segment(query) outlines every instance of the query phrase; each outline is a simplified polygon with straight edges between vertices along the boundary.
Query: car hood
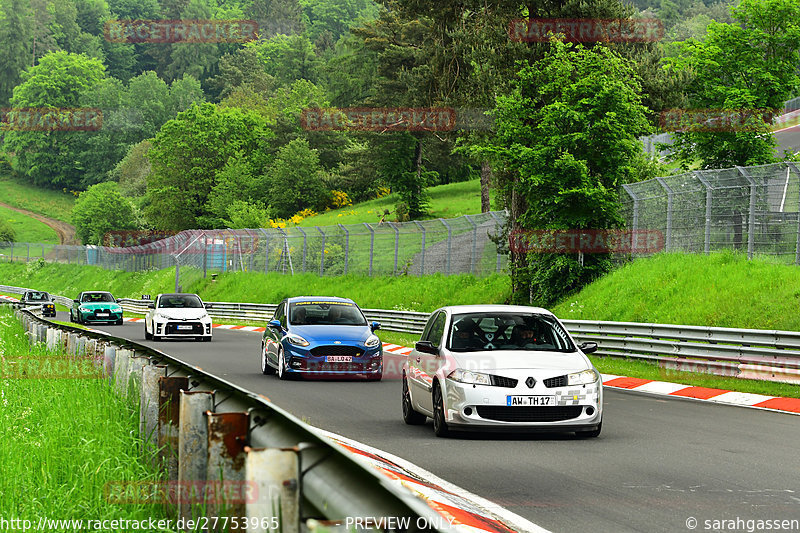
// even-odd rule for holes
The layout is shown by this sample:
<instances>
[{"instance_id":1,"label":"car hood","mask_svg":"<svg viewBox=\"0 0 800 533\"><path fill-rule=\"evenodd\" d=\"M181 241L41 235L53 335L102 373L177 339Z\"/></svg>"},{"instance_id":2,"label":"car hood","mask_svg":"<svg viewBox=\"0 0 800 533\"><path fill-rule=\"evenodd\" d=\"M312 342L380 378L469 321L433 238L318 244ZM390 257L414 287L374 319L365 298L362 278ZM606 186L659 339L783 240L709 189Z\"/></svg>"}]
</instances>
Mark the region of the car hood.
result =
<instances>
[{"instance_id":1,"label":"car hood","mask_svg":"<svg viewBox=\"0 0 800 533\"><path fill-rule=\"evenodd\" d=\"M115 310L120 309L119 304L111 302L104 302L90 303L81 303L80 306L82 308L92 310L109 310L113 309Z\"/></svg>"},{"instance_id":2,"label":"car hood","mask_svg":"<svg viewBox=\"0 0 800 533\"><path fill-rule=\"evenodd\" d=\"M291 326L289 332L299 335L311 343L322 344L328 344L337 341L352 343L361 343L365 342L372 332L368 326L341 326L319 325L308 325L306 326Z\"/></svg>"},{"instance_id":3,"label":"car hood","mask_svg":"<svg viewBox=\"0 0 800 533\"><path fill-rule=\"evenodd\" d=\"M583 370L591 366L587 359L583 354L576 352L566 353L541 351L501 350L493 351L469 352L450 352L451 356L460 368L479 371L525 369L560 370L567 372Z\"/></svg>"},{"instance_id":4,"label":"car hood","mask_svg":"<svg viewBox=\"0 0 800 533\"><path fill-rule=\"evenodd\" d=\"M192 320L202 319L207 317L207 311L203 308L160 308L155 310L157 314L173 319Z\"/></svg>"}]
</instances>

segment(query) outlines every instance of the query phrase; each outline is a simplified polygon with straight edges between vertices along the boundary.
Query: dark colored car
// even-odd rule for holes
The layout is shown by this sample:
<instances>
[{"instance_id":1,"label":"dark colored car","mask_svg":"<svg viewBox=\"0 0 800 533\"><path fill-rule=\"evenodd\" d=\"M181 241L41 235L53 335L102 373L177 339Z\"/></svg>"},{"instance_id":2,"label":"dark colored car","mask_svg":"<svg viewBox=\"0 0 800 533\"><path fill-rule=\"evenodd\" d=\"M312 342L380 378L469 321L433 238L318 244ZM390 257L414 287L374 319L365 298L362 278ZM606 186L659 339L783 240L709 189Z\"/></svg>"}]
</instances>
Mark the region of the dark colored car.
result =
<instances>
[{"instance_id":1,"label":"dark colored car","mask_svg":"<svg viewBox=\"0 0 800 533\"><path fill-rule=\"evenodd\" d=\"M55 305L49 293L42 291L26 291L21 298L20 303L27 306L42 306L42 316L56 317L56 312Z\"/></svg>"},{"instance_id":2,"label":"dark colored car","mask_svg":"<svg viewBox=\"0 0 800 533\"><path fill-rule=\"evenodd\" d=\"M113 323L120 326L123 322L123 310L111 293L104 291L85 291L80 294L78 299L73 300L73 304L70 310L70 320L78 323L85 324L91 322L98 322Z\"/></svg>"},{"instance_id":3,"label":"dark colored car","mask_svg":"<svg viewBox=\"0 0 800 533\"><path fill-rule=\"evenodd\" d=\"M317 296L288 298L279 303L273 318L268 324L262 338L261 369L263 374L277 373L280 379L286 379L293 376L330 378L335 377L364 376L367 380L377 381L382 378L383 364L382 342L374 333L381 325L377 322L368 323L361 309L350 299Z\"/></svg>"}]
</instances>

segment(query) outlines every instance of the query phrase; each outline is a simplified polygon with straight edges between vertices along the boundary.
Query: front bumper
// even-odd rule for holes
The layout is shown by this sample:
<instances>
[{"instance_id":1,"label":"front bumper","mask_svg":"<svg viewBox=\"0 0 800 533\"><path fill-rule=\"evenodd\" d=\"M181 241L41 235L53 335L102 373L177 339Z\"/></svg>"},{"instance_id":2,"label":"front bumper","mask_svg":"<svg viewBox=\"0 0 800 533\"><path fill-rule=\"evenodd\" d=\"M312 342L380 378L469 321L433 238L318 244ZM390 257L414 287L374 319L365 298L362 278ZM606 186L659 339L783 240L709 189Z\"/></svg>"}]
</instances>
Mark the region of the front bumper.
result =
<instances>
[{"instance_id":1,"label":"front bumper","mask_svg":"<svg viewBox=\"0 0 800 533\"><path fill-rule=\"evenodd\" d=\"M123 311L114 312L116 311L108 311L108 316L97 315L97 311L79 311L83 322L116 322L122 320L123 316ZM101 310L100 313L104 313Z\"/></svg>"},{"instance_id":2,"label":"front bumper","mask_svg":"<svg viewBox=\"0 0 800 533\"><path fill-rule=\"evenodd\" d=\"M371 348L366 348L362 345L339 345L345 350L363 350L362 355L351 355L352 360L347 362L328 359L339 357L335 355L315 355L311 352L321 348L320 346L299 347L288 343L284 343L284 350L287 366L287 373L312 377L337 377L358 375L371 376L383 375L383 354L381 345Z\"/></svg>"},{"instance_id":3,"label":"front bumper","mask_svg":"<svg viewBox=\"0 0 800 533\"><path fill-rule=\"evenodd\" d=\"M212 324L211 320L173 320L165 319L157 320L153 319L153 333L158 336L163 338L212 337Z\"/></svg>"},{"instance_id":4,"label":"front bumper","mask_svg":"<svg viewBox=\"0 0 800 533\"><path fill-rule=\"evenodd\" d=\"M444 391L446 410L446 419L448 426L459 429L479 429L497 431L580 431L597 429L602 420L602 384L599 380L592 384L547 388L538 385L532 390L521 384L517 388L464 384L447 378ZM555 396L555 404L551 406L508 406L508 396Z\"/></svg>"}]
</instances>

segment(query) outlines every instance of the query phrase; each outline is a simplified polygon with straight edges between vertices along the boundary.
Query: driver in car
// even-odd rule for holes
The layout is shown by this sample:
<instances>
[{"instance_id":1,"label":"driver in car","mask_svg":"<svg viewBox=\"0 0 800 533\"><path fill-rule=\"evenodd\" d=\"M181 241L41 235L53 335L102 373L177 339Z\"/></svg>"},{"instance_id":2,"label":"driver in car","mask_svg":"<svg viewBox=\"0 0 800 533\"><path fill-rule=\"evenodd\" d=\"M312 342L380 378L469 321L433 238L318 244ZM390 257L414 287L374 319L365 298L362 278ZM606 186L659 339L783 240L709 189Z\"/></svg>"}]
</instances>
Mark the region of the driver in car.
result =
<instances>
[{"instance_id":1,"label":"driver in car","mask_svg":"<svg viewBox=\"0 0 800 533\"><path fill-rule=\"evenodd\" d=\"M457 350L468 350L481 348L483 345L477 331L477 324L470 318L465 318L456 323L453 334L452 345L452 349Z\"/></svg>"}]
</instances>

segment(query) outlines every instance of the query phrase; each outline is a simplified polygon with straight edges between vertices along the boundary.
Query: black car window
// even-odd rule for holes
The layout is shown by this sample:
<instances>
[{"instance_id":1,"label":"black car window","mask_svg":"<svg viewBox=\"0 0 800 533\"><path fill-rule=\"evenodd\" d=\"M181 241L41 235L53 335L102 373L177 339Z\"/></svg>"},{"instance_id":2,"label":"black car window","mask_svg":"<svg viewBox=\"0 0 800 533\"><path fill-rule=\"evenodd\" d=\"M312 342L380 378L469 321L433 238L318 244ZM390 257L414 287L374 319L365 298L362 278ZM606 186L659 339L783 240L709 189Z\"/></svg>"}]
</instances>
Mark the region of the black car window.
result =
<instances>
[{"instance_id":1,"label":"black car window","mask_svg":"<svg viewBox=\"0 0 800 533\"><path fill-rule=\"evenodd\" d=\"M481 312L454 315L450 331L450 350L457 351L523 350L533 351L574 352L575 348L568 334L553 316L541 314L512 312Z\"/></svg>"},{"instance_id":2,"label":"black car window","mask_svg":"<svg viewBox=\"0 0 800 533\"><path fill-rule=\"evenodd\" d=\"M326 325L349 326L367 326L367 321L360 309L353 302L314 300L293 302L289 304L289 323L293 325Z\"/></svg>"},{"instance_id":3,"label":"black car window","mask_svg":"<svg viewBox=\"0 0 800 533\"><path fill-rule=\"evenodd\" d=\"M44 292L27 292L23 298L24 300L29 301L49 301L49 297L48 293Z\"/></svg>"},{"instance_id":4,"label":"black car window","mask_svg":"<svg viewBox=\"0 0 800 533\"><path fill-rule=\"evenodd\" d=\"M286 324L285 310L286 302L281 302L276 309L273 319L280 321L281 325L285 328Z\"/></svg>"},{"instance_id":5,"label":"black car window","mask_svg":"<svg viewBox=\"0 0 800 533\"><path fill-rule=\"evenodd\" d=\"M195 295L162 295L159 302L159 308L202 308L203 305L200 299Z\"/></svg>"},{"instance_id":6,"label":"black car window","mask_svg":"<svg viewBox=\"0 0 800 533\"><path fill-rule=\"evenodd\" d=\"M435 347L439 347L444 331L444 327L446 318L446 314L443 312L439 312L431 324L426 337L422 340L429 340Z\"/></svg>"},{"instance_id":7,"label":"black car window","mask_svg":"<svg viewBox=\"0 0 800 533\"><path fill-rule=\"evenodd\" d=\"M110 293L84 293L81 301L85 303L106 303L115 301L113 297Z\"/></svg>"}]
</instances>

